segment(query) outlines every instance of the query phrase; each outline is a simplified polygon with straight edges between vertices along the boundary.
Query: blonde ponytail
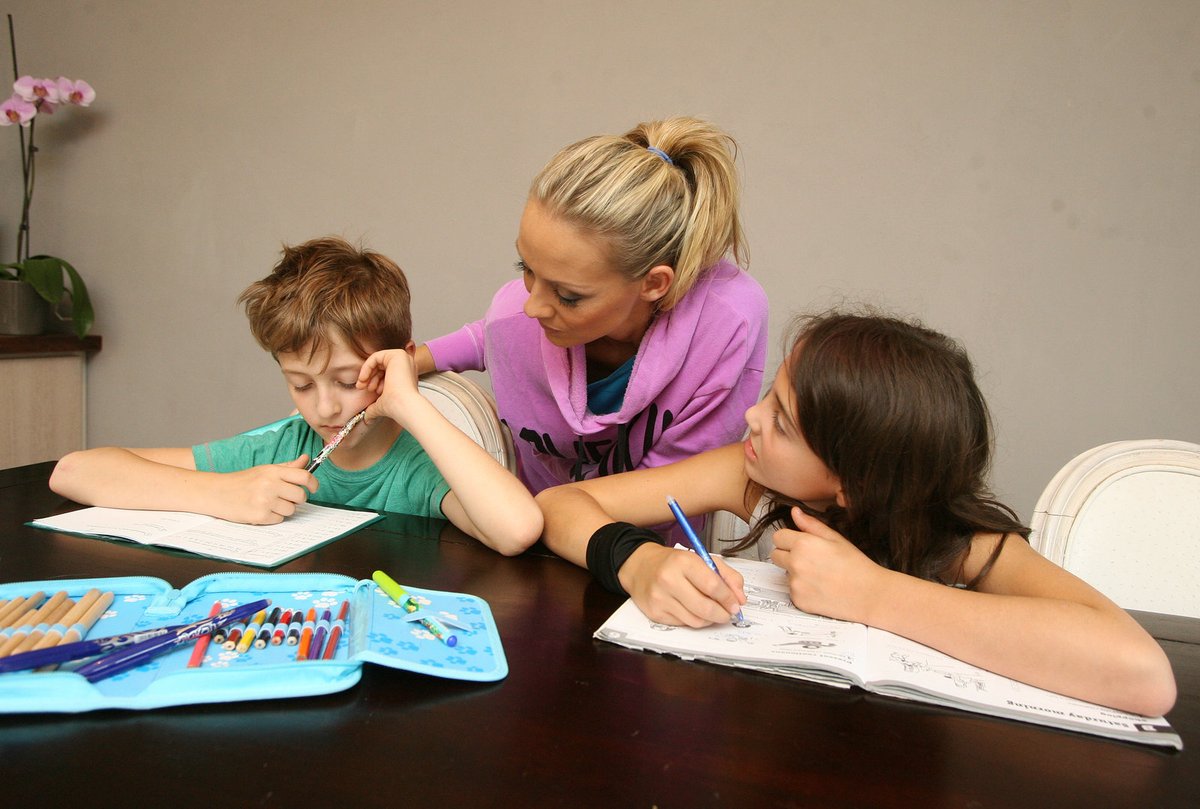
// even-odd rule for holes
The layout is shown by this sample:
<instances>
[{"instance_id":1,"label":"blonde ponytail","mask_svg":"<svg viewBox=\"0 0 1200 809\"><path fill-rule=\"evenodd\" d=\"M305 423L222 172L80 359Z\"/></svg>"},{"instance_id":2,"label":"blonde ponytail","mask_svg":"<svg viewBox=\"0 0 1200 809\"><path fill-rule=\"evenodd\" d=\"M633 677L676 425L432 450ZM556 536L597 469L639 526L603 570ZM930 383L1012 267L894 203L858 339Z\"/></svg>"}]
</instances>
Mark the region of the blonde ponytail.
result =
<instances>
[{"instance_id":1,"label":"blonde ponytail","mask_svg":"<svg viewBox=\"0 0 1200 809\"><path fill-rule=\"evenodd\" d=\"M736 168L737 145L733 138L709 123L695 118L676 117L639 125L622 136L594 136L563 148L533 179L530 195L555 215L608 240L618 271L635 281L655 266L668 265L675 270L674 280L659 308L669 309L688 292L702 273L728 254L741 264L746 261L745 240L739 217L740 191Z\"/></svg>"}]
</instances>

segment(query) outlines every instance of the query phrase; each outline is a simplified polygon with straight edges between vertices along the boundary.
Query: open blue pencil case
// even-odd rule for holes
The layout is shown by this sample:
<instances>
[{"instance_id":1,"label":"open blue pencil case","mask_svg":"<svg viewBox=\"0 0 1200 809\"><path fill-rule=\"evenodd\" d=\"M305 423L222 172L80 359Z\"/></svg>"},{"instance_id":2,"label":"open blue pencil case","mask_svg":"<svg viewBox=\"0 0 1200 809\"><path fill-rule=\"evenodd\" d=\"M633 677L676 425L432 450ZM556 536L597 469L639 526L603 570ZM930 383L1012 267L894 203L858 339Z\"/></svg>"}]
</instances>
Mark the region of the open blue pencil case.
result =
<instances>
[{"instance_id":1,"label":"open blue pencil case","mask_svg":"<svg viewBox=\"0 0 1200 809\"><path fill-rule=\"evenodd\" d=\"M284 698L329 693L349 688L359 681L364 662L440 677L474 681L499 681L509 669L491 610L484 600L468 594L408 588L408 592L421 606L421 614L452 621L466 628L453 630L458 642L452 647L439 640L390 599L372 582L337 574L228 572L203 576L177 590L164 580L150 577L126 577L40 581L0 584L0 599L63 591L76 600L91 588L114 592L113 603L86 635L90 639L194 622L207 617L215 601L227 608L265 598L284 609L329 609L335 617L343 601L350 601L347 623L331 660L296 660L298 646L273 645L239 654L211 642L200 668L187 667L195 644L186 643L136 668L94 683L70 670L80 664L67 663L52 672L14 672L0 674L0 713L79 712L107 708L145 709L184 704Z\"/></svg>"}]
</instances>

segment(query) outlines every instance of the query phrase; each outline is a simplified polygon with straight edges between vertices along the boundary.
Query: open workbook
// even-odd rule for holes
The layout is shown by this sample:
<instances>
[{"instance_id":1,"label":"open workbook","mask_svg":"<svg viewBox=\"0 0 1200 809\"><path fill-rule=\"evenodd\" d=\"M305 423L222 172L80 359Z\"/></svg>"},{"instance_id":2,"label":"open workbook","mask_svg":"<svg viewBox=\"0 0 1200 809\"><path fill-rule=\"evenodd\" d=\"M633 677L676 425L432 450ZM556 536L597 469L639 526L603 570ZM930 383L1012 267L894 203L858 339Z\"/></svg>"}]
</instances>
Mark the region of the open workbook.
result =
<instances>
[{"instance_id":1,"label":"open workbook","mask_svg":"<svg viewBox=\"0 0 1200 809\"><path fill-rule=\"evenodd\" d=\"M652 622L629 599L594 633L596 638L634 649L675 655L685 659L737 667L843 687L858 686L870 692L1129 741L1182 749L1182 740L1162 717L1151 718L1127 713L1059 695L980 669L923 645L880 629L804 613L791 605L784 571L770 563L737 558L725 560L743 574L748 600L742 612L750 626L717 625L701 629L669 626Z\"/></svg>"},{"instance_id":2,"label":"open workbook","mask_svg":"<svg viewBox=\"0 0 1200 809\"><path fill-rule=\"evenodd\" d=\"M91 507L32 521L31 526L67 533L104 539L117 539L181 550L204 556L263 567L274 567L382 518L381 514L302 503L290 517L275 525L245 525L195 513Z\"/></svg>"}]
</instances>

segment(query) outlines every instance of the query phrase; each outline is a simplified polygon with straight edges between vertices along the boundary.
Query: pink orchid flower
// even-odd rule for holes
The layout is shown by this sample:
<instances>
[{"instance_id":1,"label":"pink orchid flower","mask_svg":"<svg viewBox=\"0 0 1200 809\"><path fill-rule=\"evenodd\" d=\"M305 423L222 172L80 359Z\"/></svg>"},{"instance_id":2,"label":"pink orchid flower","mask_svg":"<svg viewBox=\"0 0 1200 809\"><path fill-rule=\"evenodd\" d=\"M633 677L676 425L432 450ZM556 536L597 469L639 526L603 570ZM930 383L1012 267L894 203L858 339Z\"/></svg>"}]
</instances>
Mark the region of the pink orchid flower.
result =
<instances>
[{"instance_id":1,"label":"pink orchid flower","mask_svg":"<svg viewBox=\"0 0 1200 809\"><path fill-rule=\"evenodd\" d=\"M29 102L46 101L57 104L60 100L60 95L58 83L50 79L36 79L27 75L19 78L13 85L16 92L23 99Z\"/></svg>"},{"instance_id":2,"label":"pink orchid flower","mask_svg":"<svg viewBox=\"0 0 1200 809\"><path fill-rule=\"evenodd\" d=\"M26 128L37 113L37 107L32 103L15 94L0 105L0 126L8 126L15 123Z\"/></svg>"},{"instance_id":3,"label":"pink orchid flower","mask_svg":"<svg viewBox=\"0 0 1200 809\"><path fill-rule=\"evenodd\" d=\"M94 89L84 80L74 80L64 77L60 77L57 81L57 88L61 102L74 104L79 106L86 107L90 105L96 96Z\"/></svg>"}]
</instances>

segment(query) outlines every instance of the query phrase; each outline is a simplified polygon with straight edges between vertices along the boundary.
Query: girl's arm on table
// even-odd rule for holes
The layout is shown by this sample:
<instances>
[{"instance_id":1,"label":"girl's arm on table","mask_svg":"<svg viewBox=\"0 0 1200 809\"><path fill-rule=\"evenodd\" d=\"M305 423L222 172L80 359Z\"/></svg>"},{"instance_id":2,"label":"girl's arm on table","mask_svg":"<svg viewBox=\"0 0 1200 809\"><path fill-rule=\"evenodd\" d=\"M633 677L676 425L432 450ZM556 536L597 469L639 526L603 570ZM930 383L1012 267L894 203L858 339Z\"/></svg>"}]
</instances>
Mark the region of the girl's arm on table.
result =
<instances>
[{"instance_id":1,"label":"girl's arm on table","mask_svg":"<svg viewBox=\"0 0 1200 809\"><path fill-rule=\"evenodd\" d=\"M128 449L117 447L101 447L71 453L61 459L51 475L50 486L55 492L82 504L118 508L188 511L248 524L276 524L295 512L296 505L306 501L309 493L317 491L317 480L305 470L308 459L306 455L287 463L262 465L235 472L221 473L196 471L191 448Z\"/></svg>"},{"instance_id":2,"label":"girl's arm on table","mask_svg":"<svg viewBox=\"0 0 1200 809\"><path fill-rule=\"evenodd\" d=\"M1176 689L1171 667L1161 647L1128 614L1089 585L1039 555L1019 536L1009 536L994 564L975 591L951 587L879 567L831 528L793 509L799 531L779 530L772 559L787 570L792 600L802 610L875 626L935 648L978 667L1042 688L1122 710L1148 715L1164 715L1174 704ZM963 568L963 580L970 581L983 567L1000 537L982 534L974 539Z\"/></svg>"},{"instance_id":3,"label":"girl's arm on table","mask_svg":"<svg viewBox=\"0 0 1200 809\"><path fill-rule=\"evenodd\" d=\"M674 496L686 514L695 515L723 509L747 519L748 511L743 503L746 484L740 443L703 453L678 463L572 483L543 491L536 498L545 516L544 542L556 553L579 566L586 566L589 541L597 529L614 522L626 522L639 526L657 525L674 520L665 497ZM636 548L617 573L621 584L638 605L652 620L679 625L700 626L727 621L745 601L741 576L715 556L721 575L716 576L695 553L684 553L650 541Z\"/></svg>"}]
</instances>

